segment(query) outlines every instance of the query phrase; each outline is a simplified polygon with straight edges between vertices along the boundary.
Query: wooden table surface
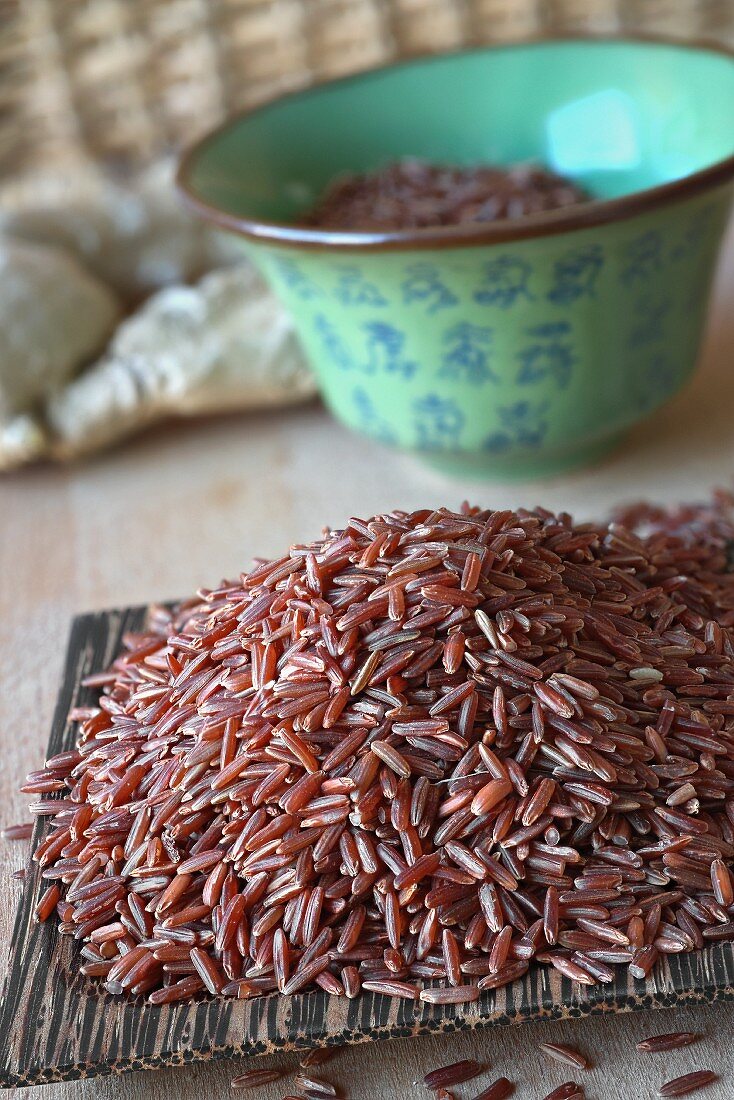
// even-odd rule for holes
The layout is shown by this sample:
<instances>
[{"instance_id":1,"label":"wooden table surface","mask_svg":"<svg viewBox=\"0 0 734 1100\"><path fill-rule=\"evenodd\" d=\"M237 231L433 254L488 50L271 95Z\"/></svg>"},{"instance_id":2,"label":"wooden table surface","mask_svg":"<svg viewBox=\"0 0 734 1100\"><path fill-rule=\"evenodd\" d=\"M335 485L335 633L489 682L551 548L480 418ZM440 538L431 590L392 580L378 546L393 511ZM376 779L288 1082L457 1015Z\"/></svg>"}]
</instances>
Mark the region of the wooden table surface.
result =
<instances>
[{"instance_id":1,"label":"wooden table surface","mask_svg":"<svg viewBox=\"0 0 734 1100\"><path fill-rule=\"evenodd\" d=\"M448 480L345 431L316 404L294 411L179 425L146 435L90 463L68 468L38 468L0 479L0 771L3 797L0 824L23 820L23 797L15 792L27 771L42 764L71 615L80 611L178 597L244 569L253 555L278 555L292 542L314 537L324 523L338 525L351 514L366 516L385 509L458 504L465 498L495 508L539 503L587 517L603 514L615 501L645 497L667 502L704 497L714 484L731 484L734 464L734 232L726 247L701 367L691 386L600 467L543 483L504 485ZM538 1100L573 1073L539 1057L536 1044L544 1039L576 1043L592 1057L596 1068L582 1075L589 1100L640 1100L655 1096L663 1079L701 1068L718 1068L723 1080L699 1094L706 1100L734 1099L734 1005L722 1004L687 1010L671 1010L373 1044L342 1051L323 1071L354 1100L426 1096L418 1081L431 1068L469 1056L492 1063L488 1076L456 1089L459 1097L470 1097L500 1074L518 1081L518 1100ZM161 1100L198 1100L202 1093L226 1098L231 1077L243 1068L239 1061L39 1087L41 1100L71 1100L96 1096L135 1100L146 1094ZM0 977L4 976L12 919L21 888L8 874L23 863L22 845L0 841ZM638 1055L633 1044L645 1035L680 1029L700 1031L706 1038L694 1046L664 1055ZM260 1100L276 1100L289 1091L286 1079L252 1094ZM260 1060L262 1065L296 1066L294 1055Z\"/></svg>"}]
</instances>

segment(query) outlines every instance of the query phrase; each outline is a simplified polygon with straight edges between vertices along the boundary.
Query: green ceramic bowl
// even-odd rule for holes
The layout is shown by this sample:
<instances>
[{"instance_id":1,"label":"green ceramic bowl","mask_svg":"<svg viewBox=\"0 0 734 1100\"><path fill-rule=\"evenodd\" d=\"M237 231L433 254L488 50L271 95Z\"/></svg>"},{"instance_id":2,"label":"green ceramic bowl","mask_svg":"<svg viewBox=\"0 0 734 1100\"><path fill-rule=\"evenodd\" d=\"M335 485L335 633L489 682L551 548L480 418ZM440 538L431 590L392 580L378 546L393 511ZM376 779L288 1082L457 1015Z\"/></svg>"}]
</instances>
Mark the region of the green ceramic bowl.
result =
<instances>
[{"instance_id":1,"label":"green ceramic bowl","mask_svg":"<svg viewBox=\"0 0 734 1100\"><path fill-rule=\"evenodd\" d=\"M335 82L279 100L227 123L188 153L180 168L179 183L190 204L213 223L233 232L291 311L329 407L351 428L424 456L446 469L503 476L546 475L595 459L678 390L694 369L718 250L729 211L734 175L734 55L714 49L647 41L585 39L505 46L414 61ZM294 223L336 175L371 169L404 155L460 164L540 161L590 189L596 200L582 206L499 223L392 232L338 232L299 228Z\"/></svg>"}]
</instances>

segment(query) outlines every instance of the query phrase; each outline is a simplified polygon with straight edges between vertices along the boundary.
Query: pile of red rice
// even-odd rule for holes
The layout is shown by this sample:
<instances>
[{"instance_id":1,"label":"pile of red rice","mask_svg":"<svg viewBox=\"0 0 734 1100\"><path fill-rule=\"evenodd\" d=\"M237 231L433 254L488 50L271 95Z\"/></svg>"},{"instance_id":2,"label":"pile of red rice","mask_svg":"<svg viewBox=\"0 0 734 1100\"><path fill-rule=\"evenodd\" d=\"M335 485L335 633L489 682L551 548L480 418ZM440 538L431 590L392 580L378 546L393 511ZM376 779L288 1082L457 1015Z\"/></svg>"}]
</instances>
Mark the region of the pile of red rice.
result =
<instances>
[{"instance_id":1,"label":"pile of red rice","mask_svg":"<svg viewBox=\"0 0 734 1100\"><path fill-rule=\"evenodd\" d=\"M435 1002L471 1000L524 974L533 958L584 984L612 981L617 962L643 978L662 955L734 938L734 576L729 566L734 527L728 498L710 505L670 514L637 508L610 525L580 524L546 511L420 510L356 520L169 611L155 609L148 632L125 638L126 652L90 683L103 689L98 706L78 709L79 746L54 758L23 789L41 796L32 809L49 817L50 829L34 855L49 886L38 907L39 920L57 912L62 931L80 940L85 974L101 979L111 993L147 994L154 1003L187 999L203 992L243 997L314 986L353 997L360 988Z\"/></svg>"},{"instance_id":2,"label":"pile of red rice","mask_svg":"<svg viewBox=\"0 0 734 1100\"><path fill-rule=\"evenodd\" d=\"M522 217L589 201L591 196L571 180L537 164L519 164L506 168L484 164L469 166L441 165L410 158L388 164L373 172L339 177L330 184L315 206L302 220L302 224L321 228L347 230L393 230L491 222Z\"/></svg>"}]
</instances>

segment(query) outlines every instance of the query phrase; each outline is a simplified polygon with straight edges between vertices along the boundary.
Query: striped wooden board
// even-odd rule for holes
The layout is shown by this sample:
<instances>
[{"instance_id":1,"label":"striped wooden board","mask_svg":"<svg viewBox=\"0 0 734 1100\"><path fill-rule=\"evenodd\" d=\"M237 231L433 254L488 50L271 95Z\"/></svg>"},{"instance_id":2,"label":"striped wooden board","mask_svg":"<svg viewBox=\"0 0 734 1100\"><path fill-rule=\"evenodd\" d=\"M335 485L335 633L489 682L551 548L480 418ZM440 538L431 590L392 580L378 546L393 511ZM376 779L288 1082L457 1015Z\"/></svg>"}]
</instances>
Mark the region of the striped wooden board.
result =
<instances>
[{"instance_id":1,"label":"striped wooden board","mask_svg":"<svg viewBox=\"0 0 734 1100\"><path fill-rule=\"evenodd\" d=\"M701 952L665 958L646 982L633 979L621 967L614 984L583 989L544 967L535 967L522 979L503 990L486 992L479 1001L468 1006L415 1004L366 993L351 1001L317 992L286 997L270 995L248 1001L204 999L192 1004L152 1007L140 999L116 998L79 974L77 949L71 938L59 936L52 920L41 927L33 922L33 911L41 890L41 878L35 865L29 865L25 887L14 927L9 970L0 1007L0 1087L18 1086L203 1060L330 1044L336 1045L501 1024L669 1006L678 1003L734 999L734 944L716 944ZM70 707L93 702L94 694L80 686L83 676L105 668L119 648L122 632L139 628L145 616L144 607L82 616L74 621L48 749L49 756L72 746L75 732L66 721ZM38 843L45 827L41 818L33 843Z\"/></svg>"}]
</instances>

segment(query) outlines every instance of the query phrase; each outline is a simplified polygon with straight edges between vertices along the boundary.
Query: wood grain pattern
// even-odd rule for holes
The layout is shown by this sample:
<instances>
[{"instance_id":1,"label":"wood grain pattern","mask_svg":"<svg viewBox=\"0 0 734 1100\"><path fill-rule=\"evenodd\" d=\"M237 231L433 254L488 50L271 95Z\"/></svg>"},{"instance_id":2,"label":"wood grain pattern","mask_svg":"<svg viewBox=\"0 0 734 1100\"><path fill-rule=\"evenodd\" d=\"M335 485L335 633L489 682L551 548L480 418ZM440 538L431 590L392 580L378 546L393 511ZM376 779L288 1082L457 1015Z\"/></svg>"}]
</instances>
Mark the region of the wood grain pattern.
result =
<instances>
[{"instance_id":1,"label":"wood grain pattern","mask_svg":"<svg viewBox=\"0 0 734 1100\"><path fill-rule=\"evenodd\" d=\"M666 1006L687 1003L734 1000L734 944L716 944L701 952L666 958L646 982L633 979L621 967L614 984L582 989L549 969L535 966L523 979L500 991L485 993L477 1003L467 1006L414 1004L364 992L353 1001L331 997L320 991L288 997L271 995L247 1001L207 999L190 1004L154 1007L139 999L113 997L78 973L77 944L57 934L53 920L39 927L33 920L33 911L43 884L37 866L30 865L12 936L10 967L0 1011L0 1088L219 1058L302 1048L323 1044L341 1045L428 1033ZM71 707L94 700L94 693L80 686L84 675L105 668L118 650L123 631L139 629L145 614L144 607L83 616L74 620L47 754L51 755L73 745L74 730L65 719ZM45 819L38 821L34 843L44 834Z\"/></svg>"}]
</instances>

